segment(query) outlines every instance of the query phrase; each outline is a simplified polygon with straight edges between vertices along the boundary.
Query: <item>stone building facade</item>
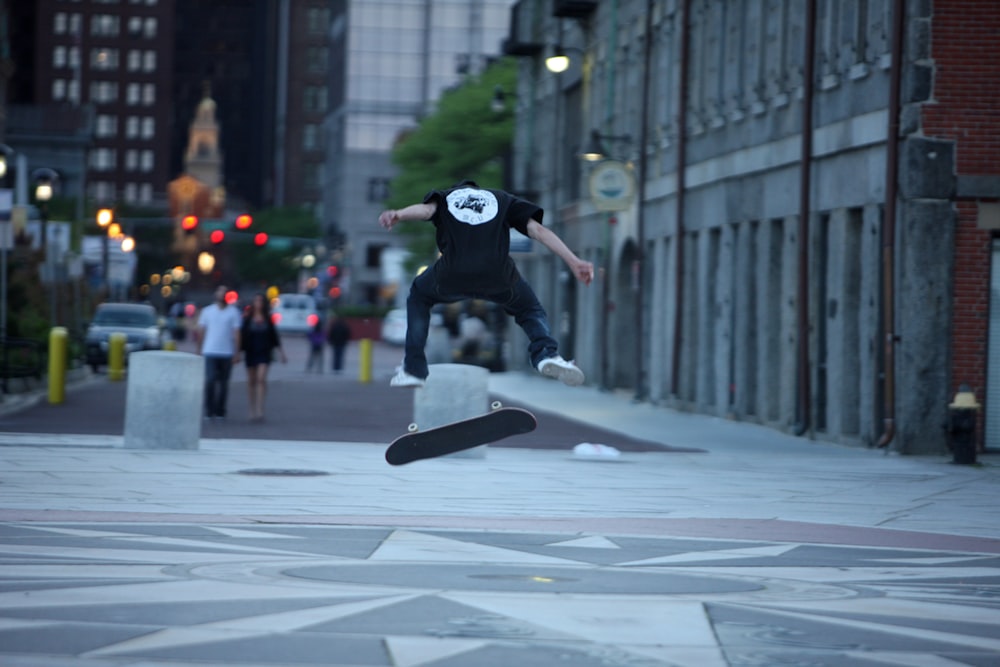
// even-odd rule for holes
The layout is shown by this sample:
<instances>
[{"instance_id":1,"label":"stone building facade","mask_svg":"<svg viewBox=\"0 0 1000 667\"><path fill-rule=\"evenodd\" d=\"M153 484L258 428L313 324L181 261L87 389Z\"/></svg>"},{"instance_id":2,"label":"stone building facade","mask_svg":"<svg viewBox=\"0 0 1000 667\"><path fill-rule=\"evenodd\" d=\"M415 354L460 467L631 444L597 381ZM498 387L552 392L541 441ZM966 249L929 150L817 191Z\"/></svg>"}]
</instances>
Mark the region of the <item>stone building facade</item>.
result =
<instances>
[{"instance_id":1,"label":"stone building facade","mask_svg":"<svg viewBox=\"0 0 1000 667\"><path fill-rule=\"evenodd\" d=\"M1000 447L1000 362L990 361L989 339L1000 339L1000 310L995 237L1000 180L1000 116L993 103L1000 92L1000 50L991 35L1000 30L1000 4L952 1L904 2L900 0L603 0L592 2L521 1L516 4L506 52L521 57L513 188L537 191L549 225L601 269L593 286L577 286L545 250L520 256L519 264L539 293L563 342L565 356L575 356L592 382L653 403L762 424L822 440L915 453L946 452L948 406L959 385L967 382L984 408L979 436L985 446ZM624 211L600 211L590 182L595 166L578 158L594 139L635 175L637 195ZM558 45L573 61L560 75L547 71L543 59Z\"/></svg>"}]
</instances>

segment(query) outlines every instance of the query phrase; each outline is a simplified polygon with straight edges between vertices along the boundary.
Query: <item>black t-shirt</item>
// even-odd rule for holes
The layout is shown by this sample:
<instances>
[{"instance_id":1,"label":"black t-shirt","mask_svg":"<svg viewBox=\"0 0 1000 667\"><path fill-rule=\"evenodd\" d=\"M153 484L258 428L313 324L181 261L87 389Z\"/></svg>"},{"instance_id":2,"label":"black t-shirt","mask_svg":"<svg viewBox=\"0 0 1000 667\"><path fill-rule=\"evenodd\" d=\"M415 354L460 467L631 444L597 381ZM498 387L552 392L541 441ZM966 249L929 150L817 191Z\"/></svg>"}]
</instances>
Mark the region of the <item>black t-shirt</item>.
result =
<instances>
[{"instance_id":1,"label":"black t-shirt","mask_svg":"<svg viewBox=\"0 0 1000 667\"><path fill-rule=\"evenodd\" d=\"M509 254L511 227L527 236L527 225L532 218L541 223L544 211L534 204L503 191L480 188L470 180L449 189L431 191L424 199L424 203L436 202L437 208L432 220L436 228L436 240L441 256L434 265L435 277L442 290L447 293L467 293L471 291L498 291L515 283L520 278L515 265Z\"/></svg>"}]
</instances>

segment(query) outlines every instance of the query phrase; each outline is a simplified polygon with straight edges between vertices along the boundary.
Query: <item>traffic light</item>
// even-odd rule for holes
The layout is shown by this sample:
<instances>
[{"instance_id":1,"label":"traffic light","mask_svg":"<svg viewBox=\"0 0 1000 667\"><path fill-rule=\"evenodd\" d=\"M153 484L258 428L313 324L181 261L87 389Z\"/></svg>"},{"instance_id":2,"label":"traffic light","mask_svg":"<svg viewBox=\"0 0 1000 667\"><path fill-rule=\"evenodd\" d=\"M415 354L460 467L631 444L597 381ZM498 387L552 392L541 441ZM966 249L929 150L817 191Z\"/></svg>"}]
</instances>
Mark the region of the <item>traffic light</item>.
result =
<instances>
[{"instance_id":1,"label":"traffic light","mask_svg":"<svg viewBox=\"0 0 1000 667\"><path fill-rule=\"evenodd\" d=\"M211 243L215 245L219 245L224 241L225 235L224 231L220 229L217 229L212 231L209 237Z\"/></svg>"},{"instance_id":2,"label":"traffic light","mask_svg":"<svg viewBox=\"0 0 1000 667\"><path fill-rule=\"evenodd\" d=\"M259 232L254 235L254 244L258 246L265 246L268 241L268 235L263 232Z\"/></svg>"},{"instance_id":3,"label":"traffic light","mask_svg":"<svg viewBox=\"0 0 1000 667\"><path fill-rule=\"evenodd\" d=\"M192 234L196 231L198 224L198 217L194 215L185 215L181 221L181 228L188 234Z\"/></svg>"},{"instance_id":4,"label":"traffic light","mask_svg":"<svg viewBox=\"0 0 1000 667\"><path fill-rule=\"evenodd\" d=\"M252 217L248 214L242 214L236 217L235 226L237 230L245 231L251 226L252 222Z\"/></svg>"}]
</instances>

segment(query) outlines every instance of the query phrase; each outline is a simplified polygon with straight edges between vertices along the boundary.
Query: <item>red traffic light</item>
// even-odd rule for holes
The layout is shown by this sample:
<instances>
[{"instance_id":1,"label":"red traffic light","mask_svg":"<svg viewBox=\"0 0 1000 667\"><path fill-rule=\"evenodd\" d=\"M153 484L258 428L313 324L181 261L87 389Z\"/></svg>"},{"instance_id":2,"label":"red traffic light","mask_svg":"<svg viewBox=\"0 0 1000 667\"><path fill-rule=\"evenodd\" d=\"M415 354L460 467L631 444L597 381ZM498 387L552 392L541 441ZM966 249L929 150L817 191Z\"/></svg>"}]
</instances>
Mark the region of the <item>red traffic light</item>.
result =
<instances>
[{"instance_id":1,"label":"red traffic light","mask_svg":"<svg viewBox=\"0 0 1000 667\"><path fill-rule=\"evenodd\" d=\"M236 217L235 224L236 228L240 230L246 230L251 226L252 222L252 217L247 214L242 214Z\"/></svg>"},{"instance_id":2,"label":"red traffic light","mask_svg":"<svg viewBox=\"0 0 1000 667\"><path fill-rule=\"evenodd\" d=\"M196 228L198 224L198 220L197 216L191 215L187 215L182 218L181 224L182 228L186 231L192 231Z\"/></svg>"},{"instance_id":3,"label":"red traffic light","mask_svg":"<svg viewBox=\"0 0 1000 667\"><path fill-rule=\"evenodd\" d=\"M211 243L216 244L222 243L225 237L225 233L221 230L217 229L212 231L209 238L210 238Z\"/></svg>"},{"instance_id":4,"label":"red traffic light","mask_svg":"<svg viewBox=\"0 0 1000 667\"><path fill-rule=\"evenodd\" d=\"M337 277L339 270L336 265L331 265L327 267L327 272L328 276L332 278Z\"/></svg>"},{"instance_id":5,"label":"red traffic light","mask_svg":"<svg viewBox=\"0 0 1000 667\"><path fill-rule=\"evenodd\" d=\"M254 243L258 246L265 246L268 240L268 235L263 232L258 232L254 237Z\"/></svg>"}]
</instances>

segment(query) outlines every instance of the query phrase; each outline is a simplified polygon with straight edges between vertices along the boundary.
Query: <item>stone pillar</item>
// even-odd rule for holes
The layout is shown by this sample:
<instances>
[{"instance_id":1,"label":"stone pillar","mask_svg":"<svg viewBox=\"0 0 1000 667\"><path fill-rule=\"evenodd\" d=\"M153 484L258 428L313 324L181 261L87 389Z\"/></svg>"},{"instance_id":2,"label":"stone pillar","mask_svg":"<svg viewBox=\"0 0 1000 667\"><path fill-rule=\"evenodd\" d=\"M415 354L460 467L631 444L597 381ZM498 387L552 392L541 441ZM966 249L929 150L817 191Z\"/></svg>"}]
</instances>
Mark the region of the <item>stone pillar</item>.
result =
<instances>
[{"instance_id":1,"label":"stone pillar","mask_svg":"<svg viewBox=\"0 0 1000 667\"><path fill-rule=\"evenodd\" d=\"M129 370L127 377L126 410L124 432L124 447L132 449L198 449L201 430L204 389L204 359L191 353L163 351L133 352L129 357Z\"/></svg>"},{"instance_id":2,"label":"stone pillar","mask_svg":"<svg viewBox=\"0 0 1000 667\"><path fill-rule=\"evenodd\" d=\"M485 414L489 409L489 372L486 368L462 364L430 364L429 375L424 386L416 389L414 396L414 423L423 431L464 419ZM487 446L483 445L451 455L456 457L477 458L485 458Z\"/></svg>"}]
</instances>

